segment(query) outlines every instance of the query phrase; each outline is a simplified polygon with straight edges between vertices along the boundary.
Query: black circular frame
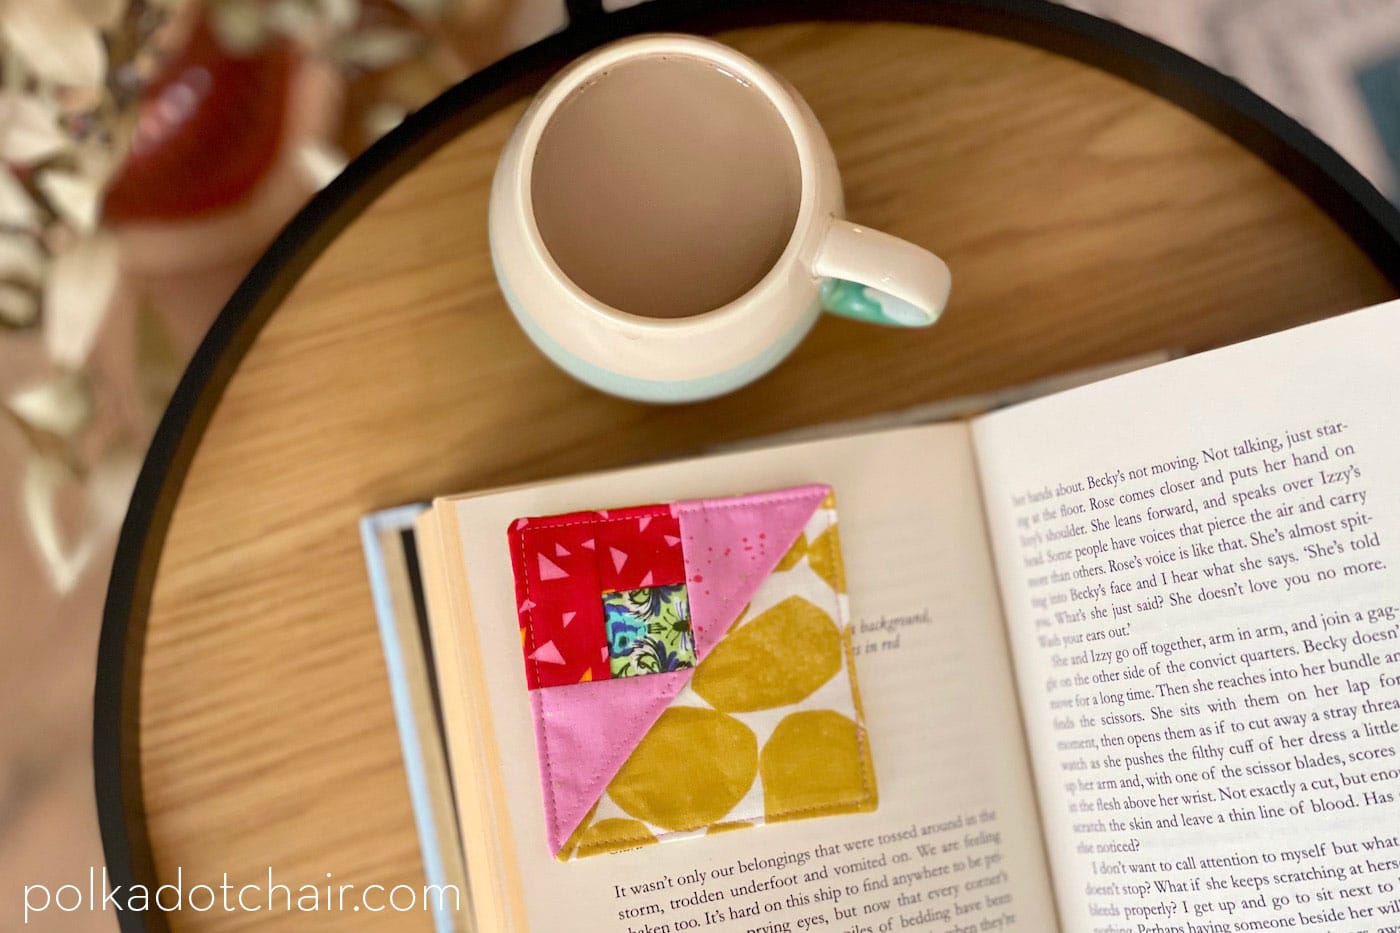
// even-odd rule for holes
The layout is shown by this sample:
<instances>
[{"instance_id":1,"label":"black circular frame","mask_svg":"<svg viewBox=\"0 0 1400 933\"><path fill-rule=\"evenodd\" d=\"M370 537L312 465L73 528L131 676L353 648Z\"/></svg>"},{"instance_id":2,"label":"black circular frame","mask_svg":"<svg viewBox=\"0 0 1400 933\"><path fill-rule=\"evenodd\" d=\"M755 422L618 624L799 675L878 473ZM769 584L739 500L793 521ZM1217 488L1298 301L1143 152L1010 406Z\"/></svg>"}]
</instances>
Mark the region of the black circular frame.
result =
<instances>
[{"instance_id":1,"label":"black circular frame","mask_svg":"<svg viewBox=\"0 0 1400 933\"><path fill-rule=\"evenodd\" d=\"M104 610L95 687L93 751L99 822L112 885L158 884L145 822L139 745L141 673L151 590L168 523L195 449L227 383L262 327L313 260L374 198L439 147L502 107L533 93L560 64L606 41L642 31L673 30L702 33L791 21L892 21L952 27L1007 38L1070 57L1137 84L1207 121L1264 160L1320 206L1400 291L1400 212L1334 151L1286 115L1238 83L1187 56L1124 27L1042 0L657 0L607 14L597 0L566 0L569 28L506 58L452 87L367 150L293 218L230 298L190 362L160 423L145 460L120 535ZM122 931L168 930L167 919L155 908L147 912L119 911Z\"/></svg>"}]
</instances>

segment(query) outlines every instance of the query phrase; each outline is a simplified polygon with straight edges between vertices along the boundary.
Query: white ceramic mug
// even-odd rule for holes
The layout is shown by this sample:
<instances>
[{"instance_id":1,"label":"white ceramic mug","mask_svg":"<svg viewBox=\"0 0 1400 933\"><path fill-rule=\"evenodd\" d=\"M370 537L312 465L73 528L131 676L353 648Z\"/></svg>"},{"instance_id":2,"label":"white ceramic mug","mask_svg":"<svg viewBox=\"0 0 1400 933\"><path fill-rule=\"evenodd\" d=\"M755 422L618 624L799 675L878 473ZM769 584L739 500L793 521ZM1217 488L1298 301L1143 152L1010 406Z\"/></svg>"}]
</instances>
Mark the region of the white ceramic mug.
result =
<instances>
[{"instance_id":1,"label":"white ceramic mug","mask_svg":"<svg viewBox=\"0 0 1400 933\"><path fill-rule=\"evenodd\" d=\"M938 320L952 284L947 265L922 247L844 220L843 195L834 153L814 114L792 87L748 57L718 42L684 34L651 34L617 41L577 60L549 81L529 106L503 150L493 183L489 211L490 245L497 278L507 302L528 336L555 364L587 384L622 397L651 402L684 402L716 396L744 385L770 370L795 348L822 310L895 326L926 326ZM531 179L535 153L545 127L570 94L608 69L635 58L669 55L703 59L740 77L767 98L791 133L800 172L800 201L792 234L773 267L750 290L721 307L688 317L657 318L625 313L598 300L574 284L551 257L536 225Z\"/></svg>"}]
</instances>

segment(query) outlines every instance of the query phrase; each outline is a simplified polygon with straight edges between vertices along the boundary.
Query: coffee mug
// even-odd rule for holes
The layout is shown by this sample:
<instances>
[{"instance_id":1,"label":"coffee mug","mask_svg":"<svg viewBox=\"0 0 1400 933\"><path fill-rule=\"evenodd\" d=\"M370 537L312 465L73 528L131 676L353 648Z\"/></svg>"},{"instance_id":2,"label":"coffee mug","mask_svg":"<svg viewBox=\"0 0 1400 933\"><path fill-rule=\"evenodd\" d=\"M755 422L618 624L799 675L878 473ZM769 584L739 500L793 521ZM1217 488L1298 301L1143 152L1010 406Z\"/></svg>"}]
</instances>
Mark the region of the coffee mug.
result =
<instances>
[{"instance_id":1,"label":"coffee mug","mask_svg":"<svg viewBox=\"0 0 1400 933\"><path fill-rule=\"evenodd\" d=\"M581 58L552 79L528 107L503 150L493 183L489 212L490 247L498 282L510 308L531 340L562 369L589 385L618 396L650 402L689 402L729 392L767 373L795 348L823 310L888 326L926 326L938 320L952 284L946 264L919 246L847 221L835 154L814 115L792 86L748 57L720 43L684 34L652 34L617 41Z\"/></svg>"}]
</instances>

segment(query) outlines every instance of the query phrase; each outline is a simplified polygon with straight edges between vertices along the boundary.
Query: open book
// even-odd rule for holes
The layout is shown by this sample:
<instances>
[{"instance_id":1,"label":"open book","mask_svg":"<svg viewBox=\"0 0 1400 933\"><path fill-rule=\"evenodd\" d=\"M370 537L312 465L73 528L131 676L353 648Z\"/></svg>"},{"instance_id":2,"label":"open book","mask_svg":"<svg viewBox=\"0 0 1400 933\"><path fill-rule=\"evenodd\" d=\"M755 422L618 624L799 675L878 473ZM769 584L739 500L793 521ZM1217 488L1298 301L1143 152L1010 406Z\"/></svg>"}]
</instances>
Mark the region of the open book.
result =
<instances>
[{"instance_id":1,"label":"open book","mask_svg":"<svg viewBox=\"0 0 1400 933\"><path fill-rule=\"evenodd\" d=\"M483 930L721 931L1102 930L1400 929L1400 303L1392 303L959 422L866 433L440 499L417 519L418 546L450 769L471 891L464 924ZM830 484L839 502L851 635L879 797L876 810L725 832L563 863L549 852L506 530L519 517L748 493L806 484Z\"/></svg>"}]
</instances>

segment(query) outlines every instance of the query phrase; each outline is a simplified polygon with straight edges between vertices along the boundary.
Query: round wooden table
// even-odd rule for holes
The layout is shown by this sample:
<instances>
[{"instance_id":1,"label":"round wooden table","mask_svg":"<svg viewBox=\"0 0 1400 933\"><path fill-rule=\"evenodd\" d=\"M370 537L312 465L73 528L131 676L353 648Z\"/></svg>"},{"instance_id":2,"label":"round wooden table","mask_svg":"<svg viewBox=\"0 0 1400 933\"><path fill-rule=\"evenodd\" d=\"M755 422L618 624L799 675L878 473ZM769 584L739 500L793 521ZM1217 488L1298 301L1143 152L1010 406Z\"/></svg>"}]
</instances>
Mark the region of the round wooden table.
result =
<instances>
[{"instance_id":1,"label":"round wooden table","mask_svg":"<svg viewBox=\"0 0 1400 933\"><path fill-rule=\"evenodd\" d=\"M1031 2L748 5L659 1L621 14L599 15L451 90L360 160L296 220L232 300L190 369L152 447L122 538L107 607L97 689L98 795L113 882L204 884L265 882L269 867L284 884L422 885L420 859L356 526L362 513L431 496L643 461L800 426L987 390L1163 348L1209 348L1393 297L1400 278L1400 217L1326 147L1240 87L1144 38L1066 10ZM926 332L898 332L827 318L787 363L755 385L707 404L662 409L623 402L587 390L550 366L519 332L496 289L486 247L486 197L498 151L528 95L558 63L609 36L658 27L711 31L791 79L826 126L844 174L851 217L936 249L955 270L953 298L944 322ZM123 925L209 930L289 927L428 929L428 914L231 913L123 914ZM838 22L840 16L908 22ZM1151 86L1169 101L1102 68Z\"/></svg>"}]
</instances>

